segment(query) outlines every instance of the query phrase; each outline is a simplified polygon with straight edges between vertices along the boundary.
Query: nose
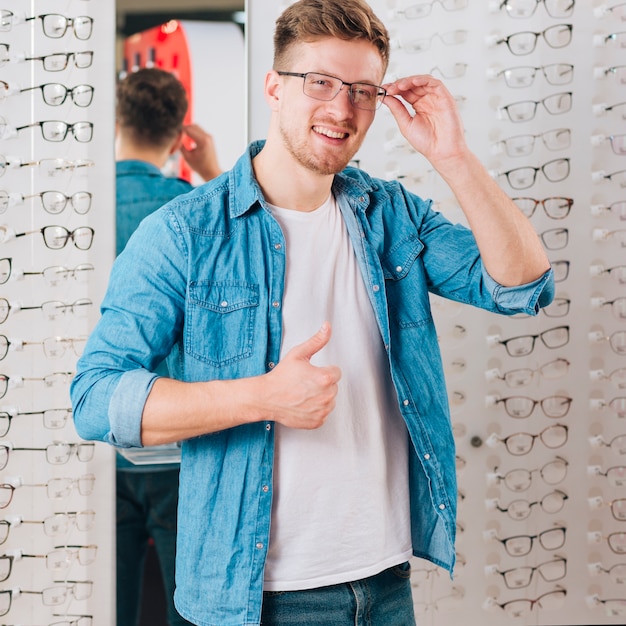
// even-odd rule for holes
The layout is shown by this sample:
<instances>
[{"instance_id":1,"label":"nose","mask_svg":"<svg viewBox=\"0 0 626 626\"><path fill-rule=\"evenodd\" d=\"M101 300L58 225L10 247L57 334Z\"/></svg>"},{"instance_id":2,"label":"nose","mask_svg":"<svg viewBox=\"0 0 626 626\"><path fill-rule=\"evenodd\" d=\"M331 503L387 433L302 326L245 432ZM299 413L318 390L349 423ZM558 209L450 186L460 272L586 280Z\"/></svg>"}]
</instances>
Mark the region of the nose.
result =
<instances>
[{"instance_id":1,"label":"nose","mask_svg":"<svg viewBox=\"0 0 626 626\"><path fill-rule=\"evenodd\" d=\"M352 103L352 99L349 85L343 85L341 87L338 94L329 103L332 108L343 114L342 117L351 117L354 113L354 107Z\"/></svg>"}]
</instances>

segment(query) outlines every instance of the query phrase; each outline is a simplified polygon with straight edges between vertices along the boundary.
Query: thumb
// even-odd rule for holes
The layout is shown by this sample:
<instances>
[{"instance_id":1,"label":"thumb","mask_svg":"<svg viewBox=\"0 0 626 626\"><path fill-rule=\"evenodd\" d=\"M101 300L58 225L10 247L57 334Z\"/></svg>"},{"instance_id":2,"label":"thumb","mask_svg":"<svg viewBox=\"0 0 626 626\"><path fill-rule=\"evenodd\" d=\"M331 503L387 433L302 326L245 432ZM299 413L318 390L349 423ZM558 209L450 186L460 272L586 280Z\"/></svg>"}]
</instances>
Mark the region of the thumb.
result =
<instances>
[{"instance_id":1,"label":"thumb","mask_svg":"<svg viewBox=\"0 0 626 626\"><path fill-rule=\"evenodd\" d=\"M311 357L322 349L327 344L330 339L331 333L331 327L329 322L325 321L320 328L314 335L304 342L294 347L289 353L295 358L310 360Z\"/></svg>"}]
</instances>

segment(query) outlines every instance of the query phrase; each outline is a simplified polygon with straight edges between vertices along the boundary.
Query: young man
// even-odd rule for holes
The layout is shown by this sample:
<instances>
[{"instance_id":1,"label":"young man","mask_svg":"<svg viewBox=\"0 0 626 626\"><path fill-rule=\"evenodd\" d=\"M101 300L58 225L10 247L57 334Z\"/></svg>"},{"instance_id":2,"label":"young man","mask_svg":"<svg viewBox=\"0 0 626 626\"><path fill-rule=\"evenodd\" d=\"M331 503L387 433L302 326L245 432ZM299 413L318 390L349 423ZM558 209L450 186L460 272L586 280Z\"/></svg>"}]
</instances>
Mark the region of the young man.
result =
<instances>
[{"instance_id":1,"label":"young man","mask_svg":"<svg viewBox=\"0 0 626 626\"><path fill-rule=\"evenodd\" d=\"M550 266L534 230L467 148L452 95L432 76L412 76L381 87L388 60L389 43L386 29L362 0L298 0L284 11L276 23L274 68L267 74L264 93L272 114L266 142L254 143L230 172L163 208L144 222L115 264L100 320L79 363L72 390L78 433L125 447L183 440L177 568L176 608L189 620L202 626L367 624L390 626L414 624L408 560L414 554L453 569L456 501L455 454L436 332L429 307L428 291L501 314L534 313L552 300L553 284ZM403 135L449 183L473 230L451 223L398 183L373 179L361 170L346 167L360 146L381 102L389 107ZM154 364L169 354L173 379L154 375Z\"/></svg>"},{"instance_id":2,"label":"young man","mask_svg":"<svg viewBox=\"0 0 626 626\"><path fill-rule=\"evenodd\" d=\"M194 188L187 180L165 175L162 170L171 156L180 152L187 163L205 180L210 180L221 173L211 136L196 125L183 126L188 107L188 99L183 85L172 73L156 68L144 68L128 75L117 84L116 95L116 254L120 253L142 219L170 200ZM178 614L174 606L176 526L179 472L179 464L134 464L118 454L116 480L116 572L117 624L131 626L138 624L140 613L144 565L149 539L153 540L160 564L169 626L182 626L190 624ZM193 140L195 147L187 149L182 145L185 136ZM169 374L165 366L156 370L162 374Z\"/></svg>"}]
</instances>

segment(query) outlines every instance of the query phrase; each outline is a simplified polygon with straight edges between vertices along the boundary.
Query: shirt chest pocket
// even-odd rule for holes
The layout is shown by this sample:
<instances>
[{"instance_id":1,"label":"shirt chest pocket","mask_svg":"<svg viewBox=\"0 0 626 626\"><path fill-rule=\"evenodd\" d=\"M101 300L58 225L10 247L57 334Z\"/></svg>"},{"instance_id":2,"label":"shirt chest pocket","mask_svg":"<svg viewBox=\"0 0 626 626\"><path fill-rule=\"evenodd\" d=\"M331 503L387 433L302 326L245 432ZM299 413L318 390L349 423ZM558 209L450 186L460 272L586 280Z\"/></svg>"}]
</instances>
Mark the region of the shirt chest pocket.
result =
<instances>
[{"instance_id":1,"label":"shirt chest pocket","mask_svg":"<svg viewBox=\"0 0 626 626\"><path fill-rule=\"evenodd\" d=\"M420 239L414 234L397 243L381 258L381 262L386 283L387 297L390 315L400 327L412 327L421 325L431 320L431 314L425 273L421 260L421 256L424 246Z\"/></svg>"},{"instance_id":2,"label":"shirt chest pocket","mask_svg":"<svg viewBox=\"0 0 626 626\"><path fill-rule=\"evenodd\" d=\"M185 328L185 350L188 355L205 362L215 367L221 367L242 359L248 358L253 354L255 318L259 305L259 285L235 281L203 281L190 283Z\"/></svg>"}]
</instances>

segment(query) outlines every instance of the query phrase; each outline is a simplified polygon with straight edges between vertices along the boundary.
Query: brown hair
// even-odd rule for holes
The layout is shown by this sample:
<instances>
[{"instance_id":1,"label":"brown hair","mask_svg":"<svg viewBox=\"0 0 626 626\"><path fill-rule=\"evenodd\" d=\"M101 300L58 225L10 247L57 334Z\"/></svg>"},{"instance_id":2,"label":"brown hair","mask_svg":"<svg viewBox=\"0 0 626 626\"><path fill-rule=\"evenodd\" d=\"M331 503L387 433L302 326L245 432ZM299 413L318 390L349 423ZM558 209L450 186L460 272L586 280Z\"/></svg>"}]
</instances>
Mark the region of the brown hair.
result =
<instances>
[{"instance_id":1,"label":"brown hair","mask_svg":"<svg viewBox=\"0 0 626 626\"><path fill-rule=\"evenodd\" d=\"M172 73L156 68L143 68L129 74L117 84L116 118L119 125L137 144L147 146L166 146L182 129L183 123L188 107L188 99L183 85Z\"/></svg>"},{"instance_id":2,"label":"brown hair","mask_svg":"<svg viewBox=\"0 0 626 626\"><path fill-rule=\"evenodd\" d=\"M289 6L277 19L274 37L274 69L282 69L293 44L312 41L324 37L333 37L345 40L363 40L371 42L378 50L383 62L383 69L386 70L389 59L389 36L386 28L367 3L362 0L299 0Z\"/></svg>"}]
</instances>

